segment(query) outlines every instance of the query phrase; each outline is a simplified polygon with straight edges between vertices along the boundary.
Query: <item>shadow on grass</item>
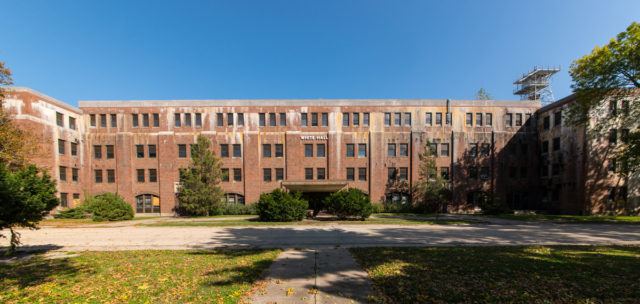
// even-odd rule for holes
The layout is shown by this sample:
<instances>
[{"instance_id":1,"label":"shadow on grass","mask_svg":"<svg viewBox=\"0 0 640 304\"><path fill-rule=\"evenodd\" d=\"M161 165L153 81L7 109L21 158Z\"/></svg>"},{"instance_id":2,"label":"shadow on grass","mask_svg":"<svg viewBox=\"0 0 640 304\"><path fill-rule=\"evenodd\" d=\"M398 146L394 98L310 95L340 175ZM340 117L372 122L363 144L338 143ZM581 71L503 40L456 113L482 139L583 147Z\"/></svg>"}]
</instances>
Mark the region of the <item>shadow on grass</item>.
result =
<instances>
[{"instance_id":1,"label":"shadow on grass","mask_svg":"<svg viewBox=\"0 0 640 304\"><path fill-rule=\"evenodd\" d=\"M39 256L47 251L45 250L25 252L23 248L16 257L24 256L29 258L24 261L20 261L13 263L0 264L0 291L4 291L16 287L22 288L39 285L47 282L51 278L68 277L72 277L84 270L71 262L70 258L45 259ZM26 256L30 254L34 256Z\"/></svg>"},{"instance_id":2,"label":"shadow on grass","mask_svg":"<svg viewBox=\"0 0 640 304\"><path fill-rule=\"evenodd\" d=\"M272 250L262 249L248 249L246 250L199 250L187 253L190 255L214 255L220 257L220 261L227 261L229 266L205 273L203 286L230 286L240 284L251 284L271 265L272 260L266 257L256 260L247 259L247 257L264 253Z\"/></svg>"}]
</instances>

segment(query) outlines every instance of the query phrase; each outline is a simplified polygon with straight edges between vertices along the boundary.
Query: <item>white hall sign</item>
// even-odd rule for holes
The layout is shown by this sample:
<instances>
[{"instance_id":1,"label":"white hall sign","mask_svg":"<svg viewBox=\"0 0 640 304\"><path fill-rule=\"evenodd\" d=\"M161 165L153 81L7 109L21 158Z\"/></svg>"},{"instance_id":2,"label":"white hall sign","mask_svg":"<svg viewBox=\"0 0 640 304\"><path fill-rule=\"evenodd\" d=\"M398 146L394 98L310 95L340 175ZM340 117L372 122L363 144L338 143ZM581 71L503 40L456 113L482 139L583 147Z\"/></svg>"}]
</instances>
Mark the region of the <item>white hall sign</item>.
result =
<instances>
[{"instance_id":1,"label":"white hall sign","mask_svg":"<svg viewBox=\"0 0 640 304\"><path fill-rule=\"evenodd\" d=\"M325 136L300 136L301 140L328 140L328 136L324 135Z\"/></svg>"}]
</instances>

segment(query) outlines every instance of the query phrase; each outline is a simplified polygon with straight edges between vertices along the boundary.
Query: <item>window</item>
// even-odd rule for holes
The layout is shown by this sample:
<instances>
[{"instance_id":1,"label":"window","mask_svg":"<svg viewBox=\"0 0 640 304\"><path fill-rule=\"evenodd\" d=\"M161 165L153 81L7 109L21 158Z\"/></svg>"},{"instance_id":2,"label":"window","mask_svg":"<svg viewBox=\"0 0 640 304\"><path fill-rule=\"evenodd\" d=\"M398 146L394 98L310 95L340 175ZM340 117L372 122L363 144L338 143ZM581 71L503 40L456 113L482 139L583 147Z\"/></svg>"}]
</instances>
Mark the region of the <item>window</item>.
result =
<instances>
[{"instance_id":1,"label":"window","mask_svg":"<svg viewBox=\"0 0 640 304\"><path fill-rule=\"evenodd\" d=\"M227 113L227 125L229 126L233 126L234 124L234 114L232 113Z\"/></svg>"},{"instance_id":2,"label":"window","mask_svg":"<svg viewBox=\"0 0 640 304\"><path fill-rule=\"evenodd\" d=\"M402 156L408 156L408 144L404 143L400 143L402 144L399 144L399 155Z\"/></svg>"},{"instance_id":3,"label":"window","mask_svg":"<svg viewBox=\"0 0 640 304\"><path fill-rule=\"evenodd\" d=\"M229 145L227 144L222 144L220 145L221 149L221 153L220 154L222 158L228 158L229 156Z\"/></svg>"},{"instance_id":4,"label":"window","mask_svg":"<svg viewBox=\"0 0 640 304\"><path fill-rule=\"evenodd\" d=\"M611 116L616 116L617 114L617 101L615 100L613 100L609 102L609 111Z\"/></svg>"},{"instance_id":5,"label":"window","mask_svg":"<svg viewBox=\"0 0 640 304\"><path fill-rule=\"evenodd\" d=\"M58 113L57 111L56 116L56 124L61 127L64 127L64 115L62 113Z\"/></svg>"},{"instance_id":6,"label":"window","mask_svg":"<svg viewBox=\"0 0 640 304\"><path fill-rule=\"evenodd\" d=\"M470 145L470 149L469 156L474 157L476 157L478 153L478 144L476 143L471 143Z\"/></svg>"},{"instance_id":7,"label":"window","mask_svg":"<svg viewBox=\"0 0 640 304\"><path fill-rule=\"evenodd\" d=\"M407 180L408 178L408 168L406 167L402 167L400 168L399 169L399 177L398 175L399 180Z\"/></svg>"},{"instance_id":8,"label":"window","mask_svg":"<svg viewBox=\"0 0 640 304\"><path fill-rule=\"evenodd\" d=\"M263 181L267 182L271 182L272 181L271 170L270 168L264 168L263 171Z\"/></svg>"},{"instance_id":9,"label":"window","mask_svg":"<svg viewBox=\"0 0 640 304\"><path fill-rule=\"evenodd\" d=\"M276 177L276 181L282 181L284 176L284 172L283 168L276 168L275 171Z\"/></svg>"},{"instance_id":10,"label":"window","mask_svg":"<svg viewBox=\"0 0 640 304\"><path fill-rule=\"evenodd\" d=\"M544 165L542 166L541 167L541 177L546 178L550 175L547 174L549 174L548 169L548 165Z\"/></svg>"},{"instance_id":11,"label":"window","mask_svg":"<svg viewBox=\"0 0 640 304\"><path fill-rule=\"evenodd\" d=\"M96 119L95 114L90 114L90 127L95 127L96 125Z\"/></svg>"},{"instance_id":12,"label":"window","mask_svg":"<svg viewBox=\"0 0 640 304\"><path fill-rule=\"evenodd\" d=\"M142 114L143 126L144 127L149 127L149 114Z\"/></svg>"},{"instance_id":13,"label":"window","mask_svg":"<svg viewBox=\"0 0 640 304\"><path fill-rule=\"evenodd\" d=\"M144 183L145 181L145 170L143 169L138 169L136 170L137 174L137 182L140 183Z\"/></svg>"},{"instance_id":14,"label":"window","mask_svg":"<svg viewBox=\"0 0 640 304\"><path fill-rule=\"evenodd\" d=\"M282 126L286 126L286 113L279 113L279 125Z\"/></svg>"},{"instance_id":15,"label":"window","mask_svg":"<svg viewBox=\"0 0 640 304\"><path fill-rule=\"evenodd\" d=\"M388 180L391 181L395 181L397 177L397 169L392 167L388 168Z\"/></svg>"},{"instance_id":16,"label":"window","mask_svg":"<svg viewBox=\"0 0 640 304\"><path fill-rule=\"evenodd\" d=\"M436 125L442 125L442 114L441 112L437 112L435 116L436 118Z\"/></svg>"},{"instance_id":17,"label":"window","mask_svg":"<svg viewBox=\"0 0 640 304\"><path fill-rule=\"evenodd\" d=\"M353 125L355 126L359 126L360 124L360 117L359 113L353 113Z\"/></svg>"},{"instance_id":18,"label":"window","mask_svg":"<svg viewBox=\"0 0 640 304\"><path fill-rule=\"evenodd\" d=\"M404 114L404 125L406 126L410 126L411 124L411 113L407 112L405 113Z\"/></svg>"},{"instance_id":19,"label":"window","mask_svg":"<svg viewBox=\"0 0 640 304\"><path fill-rule=\"evenodd\" d=\"M349 157L354 157L355 155L355 150L354 152L355 146L354 144L346 144L346 156Z\"/></svg>"},{"instance_id":20,"label":"window","mask_svg":"<svg viewBox=\"0 0 640 304\"><path fill-rule=\"evenodd\" d=\"M112 145L106 145L106 158L109 159L113 159L114 157L114 146Z\"/></svg>"},{"instance_id":21,"label":"window","mask_svg":"<svg viewBox=\"0 0 640 304\"><path fill-rule=\"evenodd\" d=\"M103 181L102 174L102 170L94 170L94 177L95 183L102 183Z\"/></svg>"},{"instance_id":22,"label":"window","mask_svg":"<svg viewBox=\"0 0 640 304\"><path fill-rule=\"evenodd\" d=\"M301 125L304 126L308 126L308 114L306 113L301 113Z\"/></svg>"},{"instance_id":23,"label":"window","mask_svg":"<svg viewBox=\"0 0 640 304\"><path fill-rule=\"evenodd\" d=\"M390 126L391 114L392 113L385 113L384 116L384 125L386 126Z\"/></svg>"},{"instance_id":24,"label":"window","mask_svg":"<svg viewBox=\"0 0 640 304\"><path fill-rule=\"evenodd\" d=\"M73 193L73 194L72 198L73 196L74 206L77 202L78 204L78 202L80 198L80 194L78 193Z\"/></svg>"},{"instance_id":25,"label":"window","mask_svg":"<svg viewBox=\"0 0 640 304\"><path fill-rule=\"evenodd\" d=\"M325 157L325 144L317 144L316 147L316 156L319 157Z\"/></svg>"},{"instance_id":26,"label":"window","mask_svg":"<svg viewBox=\"0 0 640 304\"><path fill-rule=\"evenodd\" d=\"M156 147L156 145L148 145L148 157L151 158L156 158L157 154Z\"/></svg>"},{"instance_id":27,"label":"window","mask_svg":"<svg viewBox=\"0 0 640 304\"><path fill-rule=\"evenodd\" d=\"M623 115L627 115L629 114L629 110L630 102L629 100L625 100L623 101L622 102L622 108L621 106L622 113Z\"/></svg>"},{"instance_id":28,"label":"window","mask_svg":"<svg viewBox=\"0 0 640 304\"><path fill-rule=\"evenodd\" d=\"M192 125L192 121L191 114L189 113L185 113L184 116L185 121L184 122L185 127L191 127Z\"/></svg>"},{"instance_id":29,"label":"window","mask_svg":"<svg viewBox=\"0 0 640 304\"><path fill-rule=\"evenodd\" d=\"M240 144L233 144L233 157L242 157L241 146Z\"/></svg>"},{"instance_id":30,"label":"window","mask_svg":"<svg viewBox=\"0 0 640 304\"><path fill-rule=\"evenodd\" d=\"M490 144L488 143L482 143L481 146L481 151L480 149L481 156L489 156L490 154Z\"/></svg>"},{"instance_id":31,"label":"window","mask_svg":"<svg viewBox=\"0 0 640 304\"><path fill-rule=\"evenodd\" d=\"M343 126L349 126L350 124L350 114L348 113L343 113Z\"/></svg>"},{"instance_id":32,"label":"window","mask_svg":"<svg viewBox=\"0 0 640 304\"><path fill-rule=\"evenodd\" d=\"M317 171L316 178L318 180L325 180L325 168L317 168L316 171Z\"/></svg>"},{"instance_id":33,"label":"window","mask_svg":"<svg viewBox=\"0 0 640 304\"><path fill-rule=\"evenodd\" d=\"M104 128L106 128L107 124L107 119L106 114L100 114L100 126Z\"/></svg>"},{"instance_id":34,"label":"window","mask_svg":"<svg viewBox=\"0 0 640 304\"><path fill-rule=\"evenodd\" d=\"M237 113L237 125L240 126L244 126L244 117L243 113Z\"/></svg>"},{"instance_id":35,"label":"window","mask_svg":"<svg viewBox=\"0 0 640 304\"><path fill-rule=\"evenodd\" d=\"M552 175L555 176L559 175L560 173L560 164L558 163L554 163L556 164L552 164Z\"/></svg>"},{"instance_id":36,"label":"window","mask_svg":"<svg viewBox=\"0 0 640 304\"><path fill-rule=\"evenodd\" d=\"M321 125L324 126L328 126L328 113L322 113L321 116Z\"/></svg>"},{"instance_id":37,"label":"window","mask_svg":"<svg viewBox=\"0 0 640 304\"><path fill-rule=\"evenodd\" d=\"M440 170L440 174L443 179L448 180L449 178L449 167L441 167Z\"/></svg>"},{"instance_id":38,"label":"window","mask_svg":"<svg viewBox=\"0 0 640 304\"><path fill-rule=\"evenodd\" d=\"M441 148L441 156L449 156L449 143L442 143L440 144Z\"/></svg>"},{"instance_id":39,"label":"window","mask_svg":"<svg viewBox=\"0 0 640 304\"><path fill-rule=\"evenodd\" d=\"M558 126L561 125L562 114L563 113L559 111L554 113L554 126Z\"/></svg>"},{"instance_id":40,"label":"window","mask_svg":"<svg viewBox=\"0 0 640 304\"><path fill-rule=\"evenodd\" d=\"M142 145L136 145L136 152L137 158L144 158L144 146Z\"/></svg>"},{"instance_id":41,"label":"window","mask_svg":"<svg viewBox=\"0 0 640 304\"><path fill-rule=\"evenodd\" d=\"M153 127L159 127L159 121L160 123L159 115L158 113L154 113L153 116Z\"/></svg>"},{"instance_id":42,"label":"window","mask_svg":"<svg viewBox=\"0 0 640 304\"><path fill-rule=\"evenodd\" d=\"M266 157L271 157L271 144L263 144L262 147L263 153L263 157L268 158Z\"/></svg>"},{"instance_id":43,"label":"window","mask_svg":"<svg viewBox=\"0 0 640 304\"><path fill-rule=\"evenodd\" d=\"M136 196L136 213L160 213L160 201L158 196L150 194L144 194L142 195Z\"/></svg>"},{"instance_id":44,"label":"window","mask_svg":"<svg viewBox=\"0 0 640 304\"><path fill-rule=\"evenodd\" d=\"M363 125L365 126L369 126L370 114L371 113L363 113Z\"/></svg>"},{"instance_id":45,"label":"window","mask_svg":"<svg viewBox=\"0 0 640 304\"><path fill-rule=\"evenodd\" d=\"M549 142L547 141L543 141L542 144L542 153L545 154L549 152Z\"/></svg>"},{"instance_id":46,"label":"window","mask_svg":"<svg viewBox=\"0 0 640 304\"><path fill-rule=\"evenodd\" d=\"M77 156L77 143L73 142L71 142L70 145L70 152L71 156Z\"/></svg>"},{"instance_id":47,"label":"window","mask_svg":"<svg viewBox=\"0 0 640 304\"><path fill-rule=\"evenodd\" d=\"M513 114L509 113L505 115L505 126L507 127L511 127L512 125L512 115Z\"/></svg>"},{"instance_id":48,"label":"window","mask_svg":"<svg viewBox=\"0 0 640 304\"><path fill-rule=\"evenodd\" d=\"M305 168L305 179L308 180L313 180L313 168Z\"/></svg>"},{"instance_id":49,"label":"window","mask_svg":"<svg viewBox=\"0 0 640 304\"><path fill-rule=\"evenodd\" d=\"M617 130L613 129L611 129L609 135L609 143L610 145L614 145L617 144Z\"/></svg>"},{"instance_id":50,"label":"window","mask_svg":"<svg viewBox=\"0 0 640 304\"><path fill-rule=\"evenodd\" d=\"M157 170L155 169L149 169L149 182L157 182Z\"/></svg>"},{"instance_id":51,"label":"window","mask_svg":"<svg viewBox=\"0 0 640 304\"><path fill-rule=\"evenodd\" d=\"M76 130L76 119L73 117L69 117L69 128L73 130ZM113 113L112 115L114 115Z\"/></svg>"},{"instance_id":52,"label":"window","mask_svg":"<svg viewBox=\"0 0 640 304\"><path fill-rule=\"evenodd\" d=\"M485 180L487 180L489 177L489 167L481 167L480 170L480 179Z\"/></svg>"},{"instance_id":53,"label":"window","mask_svg":"<svg viewBox=\"0 0 640 304\"><path fill-rule=\"evenodd\" d=\"M311 116L311 125L314 126L318 126L318 113L312 113Z\"/></svg>"},{"instance_id":54,"label":"window","mask_svg":"<svg viewBox=\"0 0 640 304\"><path fill-rule=\"evenodd\" d=\"M515 125L518 126L522 126L522 113L519 113L515 114Z\"/></svg>"},{"instance_id":55,"label":"window","mask_svg":"<svg viewBox=\"0 0 640 304\"><path fill-rule=\"evenodd\" d=\"M396 126L400 126L401 124L401 113L394 113L394 125Z\"/></svg>"},{"instance_id":56,"label":"window","mask_svg":"<svg viewBox=\"0 0 640 304\"><path fill-rule=\"evenodd\" d=\"M554 138L553 139L553 151L559 151L560 149L560 138L558 137Z\"/></svg>"},{"instance_id":57,"label":"window","mask_svg":"<svg viewBox=\"0 0 640 304\"><path fill-rule=\"evenodd\" d=\"M227 168L222 168L221 170L222 174L221 181L224 182L229 182L229 169Z\"/></svg>"},{"instance_id":58,"label":"window","mask_svg":"<svg viewBox=\"0 0 640 304\"><path fill-rule=\"evenodd\" d=\"M77 168L72 168L72 181L74 182L78 182L79 169Z\"/></svg>"},{"instance_id":59,"label":"window","mask_svg":"<svg viewBox=\"0 0 640 304\"><path fill-rule=\"evenodd\" d=\"M275 144L275 157L283 157L283 145L281 144Z\"/></svg>"},{"instance_id":60,"label":"window","mask_svg":"<svg viewBox=\"0 0 640 304\"><path fill-rule=\"evenodd\" d=\"M548 130L550 127L550 118L549 116L545 116L543 119L543 128L544 130Z\"/></svg>"},{"instance_id":61,"label":"window","mask_svg":"<svg viewBox=\"0 0 640 304\"><path fill-rule=\"evenodd\" d=\"M616 159L614 158L610 158L608 162L608 172L616 173Z\"/></svg>"},{"instance_id":62,"label":"window","mask_svg":"<svg viewBox=\"0 0 640 304\"><path fill-rule=\"evenodd\" d=\"M276 113L269 113L269 125L272 126L276 126L277 122L276 121Z\"/></svg>"},{"instance_id":63,"label":"window","mask_svg":"<svg viewBox=\"0 0 640 304\"><path fill-rule=\"evenodd\" d=\"M179 144L178 147L178 157L181 158L185 158L187 157L186 144Z\"/></svg>"},{"instance_id":64,"label":"window","mask_svg":"<svg viewBox=\"0 0 640 304\"><path fill-rule=\"evenodd\" d=\"M355 180L355 168L346 168L346 179L349 180Z\"/></svg>"},{"instance_id":65,"label":"window","mask_svg":"<svg viewBox=\"0 0 640 304\"><path fill-rule=\"evenodd\" d=\"M521 167L520 174L520 178L522 179L526 179L528 174L528 168L526 167Z\"/></svg>"},{"instance_id":66,"label":"window","mask_svg":"<svg viewBox=\"0 0 640 304\"><path fill-rule=\"evenodd\" d=\"M517 178L517 167L509 167L509 178L512 179L512 180ZM482 175L481 176L482 178Z\"/></svg>"},{"instance_id":67,"label":"window","mask_svg":"<svg viewBox=\"0 0 640 304\"><path fill-rule=\"evenodd\" d=\"M388 146L388 156L396 157L396 144L389 143Z\"/></svg>"},{"instance_id":68,"label":"window","mask_svg":"<svg viewBox=\"0 0 640 304\"><path fill-rule=\"evenodd\" d=\"M216 120L217 120L216 122L218 127L220 127L224 126L224 122L223 113L216 113Z\"/></svg>"},{"instance_id":69,"label":"window","mask_svg":"<svg viewBox=\"0 0 640 304\"><path fill-rule=\"evenodd\" d=\"M62 181L66 181L66 174L67 168L64 166L60 166L59 169L59 180Z\"/></svg>"},{"instance_id":70,"label":"window","mask_svg":"<svg viewBox=\"0 0 640 304\"><path fill-rule=\"evenodd\" d=\"M358 157L366 157L367 155L367 145L365 144L358 144Z\"/></svg>"},{"instance_id":71,"label":"window","mask_svg":"<svg viewBox=\"0 0 640 304\"><path fill-rule=\"evenodd\" d=\"M95 145L93 146L94 150L94 158L97 159L101 159L102 157L102 150L100 145Z\"/></svg>"},{"instance_id":72,"label":"window","mask_svg":"<svg viewBox=\"0 0 640 304\"><path fill-rule=\"evenodd\" d=\"M174 116L174 126L177 127L181 127L181 114L179 113L175 113Z\"/></svg>"},{"instance_id":73,"label":"window","mask_svg":"<svg viewBox=\"0 0 640 304\"><path fill-rule=\"evenodd\" d=\"M202 114L200 113L195 113L195 126L197 127L201 127L202 125Z\"/></svg>"},{"instance_id":74,"label":"window","mask_svg":"<svg viewBox=\"0 0 640 304\"><path fill-rule=\"evenodd\" d=\"M64 155L66 153L65 150L65 141L60 139L58 141L58 153L62 155Z\"/></svg>"},{"instance_id":75,"label":"window","mask_svg":"<svg viewBox=\"0 0 640 304\"><path fill-rule=\"evenodd\" d=\"M238 182L242 181L242 172L240 168L235 168L233 169L234 175L234 181Z\"/></svg>"},{"instance_id":76,"label":"window","mask_svg":"<svg viewBox=\"0 0 640 304\"><path fill-rule=\"evenodd\" d=\"M232 193L229 193L225 194L225 200L227 204L232 204L245 205L245 199L243 195L239 194Z\"/></svg>"},{"instance_id":77,"label":"window","mask_svg":"<svg viewBox=\"0 0 640 304\"><path fill-rule=\"evenodd\" d=\"M68 207L68 193L60 193L61 208L62 207Z\"/></svg>"},{"instance_id":78,"label":"window","mask_svg":"<svg viewBox=\"0 0 640 304\"><path fill-rule=\"evenodd\" d=\"M313 144L306 144L305 143L304 148L305 157L313 157Z\"/></svg>"},{"instance_id":79,"label":"window","mask_svg":"<svg viewBox=\"0 0 640 304\"><path fill-rule=\"evenodd\" d=\"M431 114L430 112L425 114L425 123L427 126L431 126L432 124L432 112Z\"/></svg>"},{"instance_id":80,"label":"window","mask_svg":"<svg viewBox=\"0 0 640 304\"><path fill-rule=\"evenodd\" d=\"M473 122L473 113L466 113L466 125L468 126L472 126Z\"/></svg>"},{"instance_id":81,"label":"window","mask_svg":"<svg viewBox=\"0 0 640 304\"><path fill-rule=\"evenodd\" d=\"M429 147L430 153L433 156L438 156L438 144L436 143L430 143L430 149Z\"/></svg>"},{"instance_id":82,"label":"window","mask_svg":"<svg viewBox=\"0 0 640 304\"><path fill-rule=\"evenodd\" d=\"M629 136L629 129L621 129L621 141L626 144L627 142L628 144Z\"/></svg>"},{"instance_id":83,"label":"window","mask_svg":"<svg viewBox=\"0 0 640 304\"><path fill-rule=\"evenodd\" d=\"M469 170L469 178L472 179L477 179L478 177L478 168L476 167L470 167Z\"/></svg>"},{"instance_id":84,"label":"window","mask_svg":"<svg viewBox=\"0 0 640 304\"><path fill-rule=\"evenodd\" d=\"M108 169L106 170L107 176L107 182L110 183L115 183L115 170L113 169Z\"/></svg>"},{"instance_id":85,"label":"window","mask_svg":"<svg viewBox=\"0 0 640 304\"><path fill-rule=\"evenodd\" d=\"M365 167L362 167L358 168L358 180L362 181L366 181L367 179L367 168Z\"/></svg>"}]
</instances>

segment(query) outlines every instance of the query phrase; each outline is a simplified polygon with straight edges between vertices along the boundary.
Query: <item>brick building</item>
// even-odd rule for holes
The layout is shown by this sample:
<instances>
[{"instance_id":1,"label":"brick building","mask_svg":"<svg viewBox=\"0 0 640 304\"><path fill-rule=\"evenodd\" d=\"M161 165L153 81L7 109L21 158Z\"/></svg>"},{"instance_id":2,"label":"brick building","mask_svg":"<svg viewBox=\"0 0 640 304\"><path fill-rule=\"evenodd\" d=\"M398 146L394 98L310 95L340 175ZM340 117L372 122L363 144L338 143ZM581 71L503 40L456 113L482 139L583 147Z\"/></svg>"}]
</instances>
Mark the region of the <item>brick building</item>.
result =
<instances>
[{"instance_id":1,"label":"brick building","mask_svg":"<svg viewBox=\"0 0 640 304\"><path fill-rule=\"evenodd\" d=\"M36 162L48 168L59 181L58 187L64 206L71 206L86 194L117 192L133 205L137 213L172 214L176 205L175 194L179 178L179 168L186 168L190 160L190 148L199 134L209 138L229 177L221 183L228 202L246 204L257 201L260 194L278 188L301 191L309 198L348 187L356 187L371 195L372 202L388 200L410 202L410 187L418 178L419 155L428 142L437 153L438 173L450 180L454 195L450 209L467 209L476 206L482 192L491 191L515 209L537 209L546 196L539 191L541 184L539 165L540 158L536 114L542 105L537 101L425 100L212 100L80 101L78 109L28 88L10 88L4 105L19 123L51 139L45 146L52 151ZM557 209L577 211L578 206L568 205Z\"/></svg>"}]
</instances>

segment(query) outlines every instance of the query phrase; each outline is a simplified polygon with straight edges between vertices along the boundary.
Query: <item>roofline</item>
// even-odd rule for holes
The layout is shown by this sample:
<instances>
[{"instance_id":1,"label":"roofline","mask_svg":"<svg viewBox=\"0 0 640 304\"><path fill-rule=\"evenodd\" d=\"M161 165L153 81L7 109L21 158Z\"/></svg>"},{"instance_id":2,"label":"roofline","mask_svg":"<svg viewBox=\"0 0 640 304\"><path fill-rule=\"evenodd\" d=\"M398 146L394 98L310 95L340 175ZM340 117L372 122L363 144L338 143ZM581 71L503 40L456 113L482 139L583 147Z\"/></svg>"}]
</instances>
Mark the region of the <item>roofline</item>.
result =
<instances>
[{"instance_id":1,"label":"roofline","mask_svg":"<svg viewBox=\"0 0 640 304\"><path fill-rule=\"evenodd\" d=\"M76 112L77 114L81 114L84 112L79 108L75 107L67 103L61 101L42 93L27 87L6 87L2 88L8 92L26 92L32 94L63 108Z\"/></svg>"}]
</instances>

